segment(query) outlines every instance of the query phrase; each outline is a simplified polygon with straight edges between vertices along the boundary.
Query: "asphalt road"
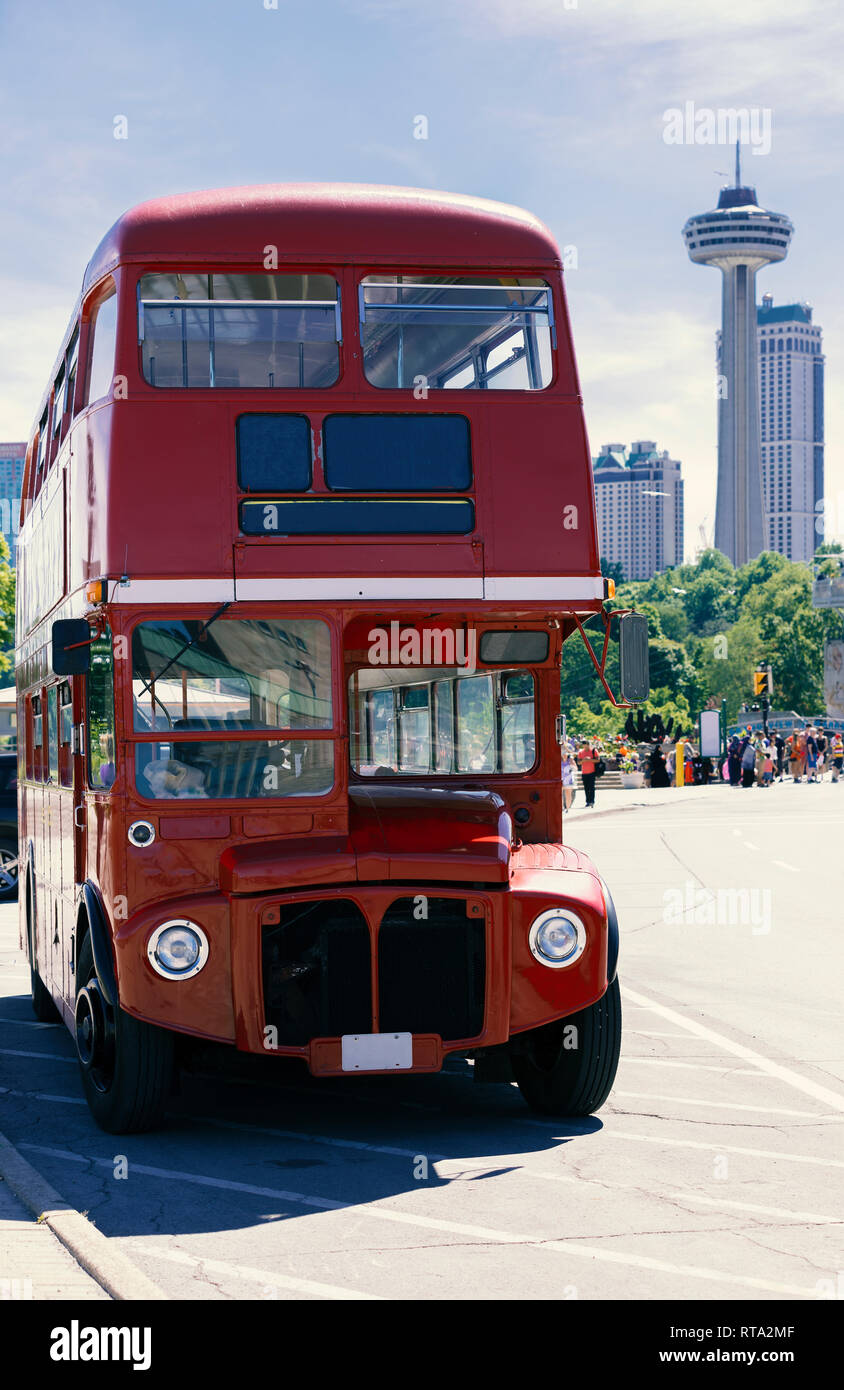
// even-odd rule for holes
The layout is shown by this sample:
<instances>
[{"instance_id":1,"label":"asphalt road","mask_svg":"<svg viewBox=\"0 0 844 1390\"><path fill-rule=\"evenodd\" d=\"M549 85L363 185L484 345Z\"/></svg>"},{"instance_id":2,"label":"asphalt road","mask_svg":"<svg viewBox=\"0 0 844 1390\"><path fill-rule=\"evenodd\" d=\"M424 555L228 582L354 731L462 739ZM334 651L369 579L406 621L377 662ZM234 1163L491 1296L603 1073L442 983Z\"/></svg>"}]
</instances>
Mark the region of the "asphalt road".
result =
<instances>
[{"instance_id":1,"label":"asphalt road","mask_svg":"<svg viewBox=\"0 0 844 1390\"><path fill-rule=\"evenodd\" d=\"M566 836L591 854L614 892L621 921L625 1040L616 1089L600 1115L571 1126L530 1116L515 1087L474 1085L470 1065L457 1062L440 1076L313 1082L296 1068L266 1080L267 1059L238 1077L187 1077L162 1133L117 1139L99 1132L82 1101L71 1039L63 1027L34 1024L16 939L16 911L0 910L0 1127L36 1167L174 1299L380 1299L547 1298L812 1299L844 1295L841 1203L844 1058L840 1027L843 786L784 783L767 790L710 788L673 805L573 821Z\"/></svg>"}]
</instances>

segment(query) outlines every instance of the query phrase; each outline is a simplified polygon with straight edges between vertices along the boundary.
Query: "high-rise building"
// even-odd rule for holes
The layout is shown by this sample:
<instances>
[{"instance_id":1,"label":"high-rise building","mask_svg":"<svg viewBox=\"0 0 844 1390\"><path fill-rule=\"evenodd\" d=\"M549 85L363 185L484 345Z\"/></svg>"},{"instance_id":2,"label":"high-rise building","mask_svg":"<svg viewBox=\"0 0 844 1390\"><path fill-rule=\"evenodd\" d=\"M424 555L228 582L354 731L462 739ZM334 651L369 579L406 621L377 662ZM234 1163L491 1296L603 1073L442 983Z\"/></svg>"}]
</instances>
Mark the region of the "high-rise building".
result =
<instances>
[{"instance_id":1,"label":"high-rise building","mask_svg":"<svg viewBox=\"0 0 844 1390\"><path fill-rule=\"evenodd\" d=\"M715 266L722 271L722 318L719 360L718 470L715 545L738 566L753 558L766 547L763 502L757 368L756 273L763 265L786 258L794 227L787 217L761 208L754 188L741 184L740 147L736 146L736 185L721 188L717 209L690 218L682 230L689 255L693 262Z\"/></svg>"},{"instance_id":2,"label":"high-rise building","mask_svg":"<svg viewBox=\"0 0 844 1390\"><path fill-rule=\"evenodd\" d=\"M11 565L15 564L15 548L17 540L21 489L26 448L26 442L18 443L0 442L0 528L9 548Z\"/></svg>"},{"instance_id":3,"label":"high-rise building","mask_svg":"<svg viewBox=\"0 0 844 1390\"><path fill-rule=\"evenodd\" d=\"M593 465L600 552L602 558L620 564L626 580L646 580L656 573L683 562L683 485L680 462L670 458L667 451L658 452L654 441L635 441L627 452L625 444L604 444Z\"/></svg>"},{"instance_id":4,"label":"high-rise building","mask_svg":"<svg viewBox=\"0 0 844 1390\"><path fill-rule=\"evenodd\" d=\"M775 306L771 294L764 294L757 312L762 471L767 530L766 547L797 561L809 561L823 538L822 512L819 507L824 495L824 361L821 328L812 322L812 307L804 302Z\"/></svg>"}]
</instances>

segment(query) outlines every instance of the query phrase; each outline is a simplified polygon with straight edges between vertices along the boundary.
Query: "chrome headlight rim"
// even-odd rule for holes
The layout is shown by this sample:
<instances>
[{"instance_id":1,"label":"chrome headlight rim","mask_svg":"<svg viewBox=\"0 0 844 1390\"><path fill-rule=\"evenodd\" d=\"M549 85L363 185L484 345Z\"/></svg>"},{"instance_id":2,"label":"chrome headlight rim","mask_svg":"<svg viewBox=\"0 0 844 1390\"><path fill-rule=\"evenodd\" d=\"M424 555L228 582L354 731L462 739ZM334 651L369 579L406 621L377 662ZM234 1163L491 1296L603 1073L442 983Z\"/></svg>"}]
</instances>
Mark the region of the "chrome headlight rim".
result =
<instances>
[{"instance_id":1,"label":"chrome headlight rim","mask_svg":"<svg viewBox=\"0 0 844 1390\"><path fill-rule=\"evenodd\" d=\"M133 846L139 848L145 848L152 844L156 838L156 834L155 827L152 822L142 819L134 821L128 828L127 837ZM139 830L147 831L149 833L145 837L138 839L136 837Z\"/></svg>"},{"instance_id":2,"label":"chrome headlight rim","mask_svg":"<svg viewBox=\"0 0 844 1390\"><path fill-rule=\"evenodd\" d=\"M208 939L203 929L195 922L186 918L167 919L155 928L147 943L147 958L153 970L163 978L173 981L180 981L193 978L201 971L207 962L210 950ZM199 943L199 952L195 961L189 968L181 971L174 970L158 958L158 946L163 933L176 928L189 931L196 937Z\"/></svg>"},{"instance_id":3,"label":"chrome headlight rim","mask_svg":"<svg viewBox=\"0 0 844 1390\"><path fill-rule=\"evenodd\" d=\"M533 920L529 933L528 942L531 953L540 964L549 969L567 969L581 958L586 946L587 936L585 924L578 914L568 907L546 909ZM576 942L572 951L564 958L556 960L547 956L540 950L537 939L542 928L549 920L563 918L575 928Z\"/></svg>"}]
</instances>

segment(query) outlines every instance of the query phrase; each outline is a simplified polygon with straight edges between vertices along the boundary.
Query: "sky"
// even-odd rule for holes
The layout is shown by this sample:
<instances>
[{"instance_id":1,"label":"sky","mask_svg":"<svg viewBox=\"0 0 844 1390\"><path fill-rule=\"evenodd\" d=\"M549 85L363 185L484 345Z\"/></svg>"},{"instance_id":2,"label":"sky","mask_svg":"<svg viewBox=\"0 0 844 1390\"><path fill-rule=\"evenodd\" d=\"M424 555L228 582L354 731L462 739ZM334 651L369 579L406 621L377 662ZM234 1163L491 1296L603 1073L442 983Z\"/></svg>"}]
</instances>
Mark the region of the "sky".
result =
<instances>
[{"instance_id":1,"label":"sky","mask_svg":"<svg viewBox=\"0 0 844 1390\"><path fill-rule=\"evenodd\" d=\"M27 438L89 257L106 230L128 206L161 194L240 184L300 181L398 184L479 195L523 206L544 220L567 253L566 285L593 455L602 443L651 439L684 464L687 558L714 529L716 462L715 332L720 320L720 272L689 262L680 233L688 215L714 208L721 184L732 181L734 150L725 142L669 142L668 111L756 113L743 154L743 181L756 186L761 205L790 216L796 229L787 261L760 271L757 293L771 292L776 303L809 302L823 331L826 360L826 508L831 532L844 539L844 405L838 385L844 352L844 288L839 249L844 212L844 7L832 0L593 0L151 0L129 3L0 0L0 440ZM125 118L126 139L114 139L118 117Z\"/></svg>"}]
</instances>

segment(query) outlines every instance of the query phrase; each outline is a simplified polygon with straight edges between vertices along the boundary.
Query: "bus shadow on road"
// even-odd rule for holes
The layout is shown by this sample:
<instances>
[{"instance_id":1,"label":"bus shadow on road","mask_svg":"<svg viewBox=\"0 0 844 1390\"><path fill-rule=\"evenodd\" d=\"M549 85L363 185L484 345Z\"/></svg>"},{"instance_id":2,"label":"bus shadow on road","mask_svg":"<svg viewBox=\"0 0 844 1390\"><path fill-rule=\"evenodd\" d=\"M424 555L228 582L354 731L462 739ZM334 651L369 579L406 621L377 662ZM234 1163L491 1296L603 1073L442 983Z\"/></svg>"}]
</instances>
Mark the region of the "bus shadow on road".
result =
<instances>
[{"instance_id":1,"label":"bus shadow on road","mask_svg":"<svg viewBox=\"0 0 844 1390\"><path fill-rule=\"evenodd\" d=\"M35 1143L51 1147L30 1156L67 1199L83 1209L96 1210L97 1227L108 1236L184 1235L296 1224L296 1218L339 1209L353 1209L426 1188L446 1189L461 1183L477 1183L527 1170L540 1155L549 1172L564 1150L583 1147L603 1127L597 1117L561 1121L531 1114L514 1086L475 1084L470 1065L451 1062L441 1074L316 1080L298 1066L267 1059L237 1058L224 1068L184 1071L162 1127L147 1134L108 1136L97 1129L83 1107L57 1106L48 1119L42 1114ZM88 1165L60 1162L60 1149L87 1158ZM52 1151L48 1131L54 1116L58 1122ZM559 1163L561 1180L570 1175L568 1161ZM111 1180L122 1175L117 1161L123 1159L127 1181Z\"/></svg>"}]
</instances>

